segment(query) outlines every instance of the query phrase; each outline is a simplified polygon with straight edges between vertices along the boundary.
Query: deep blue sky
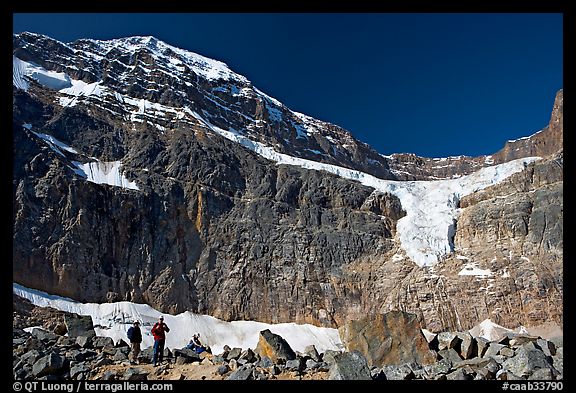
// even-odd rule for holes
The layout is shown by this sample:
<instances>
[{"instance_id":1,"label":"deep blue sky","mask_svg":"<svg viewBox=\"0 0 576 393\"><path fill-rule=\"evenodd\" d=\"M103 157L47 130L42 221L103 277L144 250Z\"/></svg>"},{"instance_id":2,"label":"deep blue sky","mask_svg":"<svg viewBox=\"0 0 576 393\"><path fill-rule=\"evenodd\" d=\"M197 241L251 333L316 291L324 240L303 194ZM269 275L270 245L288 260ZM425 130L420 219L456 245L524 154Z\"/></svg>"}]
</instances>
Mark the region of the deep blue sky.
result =
<instances>
[{"instance_id":1,"label":"deep blue sky","mask_svg":"<svg viewBox=\"0 0 576 393\"><path fill-rule=\"evenodd\" d=\"M561 14L269 14L14 14L13 32L32 31L66 42L81 38L107 39L135 35L152 35L175 46L226 62L231 69L247 77L256 87L281 101L290 108L344 127L381 153L409 152L431 157L490 154L500 149L506 140L530 135L547 125L556 91L563 87L563 26Z\"/></svg>"}]
</instances>

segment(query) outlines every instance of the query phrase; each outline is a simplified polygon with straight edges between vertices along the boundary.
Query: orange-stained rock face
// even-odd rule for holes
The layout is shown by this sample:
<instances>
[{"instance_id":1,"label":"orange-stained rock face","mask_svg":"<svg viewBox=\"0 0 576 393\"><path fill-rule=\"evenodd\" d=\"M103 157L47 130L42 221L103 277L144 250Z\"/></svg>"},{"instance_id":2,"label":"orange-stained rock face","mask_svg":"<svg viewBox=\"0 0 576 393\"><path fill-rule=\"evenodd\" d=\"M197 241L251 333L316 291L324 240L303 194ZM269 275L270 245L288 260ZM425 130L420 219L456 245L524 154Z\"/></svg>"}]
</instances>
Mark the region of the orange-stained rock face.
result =
<instances>
[{"instance_id":1,"label":"orange-stained rock face","mask_svg":"<svg viewBox=\"0 0 576 393\"><path fill-rule=\"evenodd\" d=\"M391 311L385 314L369 315L361 319L348 321L345 325L339 328L340 336L348 351L358 350L366 357L369 366L381 367L385 365L399 365L411 362L416 362L422 365L436 363L436 355L429 349L428 344L421 330L417 315L400 311Z\"/></svg>"}]
</instances>

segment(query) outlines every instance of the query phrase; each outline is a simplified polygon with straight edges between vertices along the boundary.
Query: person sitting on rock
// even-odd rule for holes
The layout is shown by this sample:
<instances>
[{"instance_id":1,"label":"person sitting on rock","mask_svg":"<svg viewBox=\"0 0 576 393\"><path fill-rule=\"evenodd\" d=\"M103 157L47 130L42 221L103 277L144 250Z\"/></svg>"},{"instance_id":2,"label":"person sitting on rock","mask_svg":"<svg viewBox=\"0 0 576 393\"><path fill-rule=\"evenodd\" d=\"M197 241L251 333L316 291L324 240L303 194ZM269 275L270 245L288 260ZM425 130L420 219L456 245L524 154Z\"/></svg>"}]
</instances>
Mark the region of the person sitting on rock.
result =
<instances>
[{"instance_id":1,"label":"person sitting on rock","mask_svg":"<svg viewBox=\"0 0 576 393\"><path fill-rule=\"evenodd\" d=\"M211 351L209 347L203 345L201 342L199 336L201 335L199 333L195 334L194 334L188 345L185 347L194 350L195 352L199 354L205 351L209 353L211 353Z\"/></svg>"}]
</instances>

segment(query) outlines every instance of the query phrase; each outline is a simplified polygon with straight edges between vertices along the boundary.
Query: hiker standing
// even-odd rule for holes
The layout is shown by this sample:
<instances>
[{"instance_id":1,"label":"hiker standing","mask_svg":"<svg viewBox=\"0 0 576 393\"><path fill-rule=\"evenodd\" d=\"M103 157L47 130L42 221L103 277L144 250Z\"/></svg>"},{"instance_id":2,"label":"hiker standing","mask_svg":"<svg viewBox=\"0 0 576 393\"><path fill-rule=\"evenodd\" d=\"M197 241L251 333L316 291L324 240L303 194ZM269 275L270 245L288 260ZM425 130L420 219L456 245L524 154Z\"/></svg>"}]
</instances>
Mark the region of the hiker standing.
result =
<instances>
[{"instance_id":1,"label":"hiker standing","mask_svg":"<svg viewBox=\"0 0 576 393\"><path fill-rule=\"evenodd\" d=\"M158 362L162 363L163 357L164 348L165 340L165 333L170 331L170 330L163 320L164 320L163 316L160 316L159 321L153 325L151 332L153 333L154 340L153 363L155 367Z\"/></svg>"},{"instance_id":2,"label":"hiker standing","mask_svg":"<svg viewBox=\"0 0 576 393\"><path fill-rule=\"evenodd\" d=\"M140 352L140 345L142 341L142 337L141 332L139 325L139 321L134 321L132 326L127 330L127 336L130 342L131 348L131 355L132 357L131 362L134 364L138 363L138 356Z\"/></svg>"}]
</instances>

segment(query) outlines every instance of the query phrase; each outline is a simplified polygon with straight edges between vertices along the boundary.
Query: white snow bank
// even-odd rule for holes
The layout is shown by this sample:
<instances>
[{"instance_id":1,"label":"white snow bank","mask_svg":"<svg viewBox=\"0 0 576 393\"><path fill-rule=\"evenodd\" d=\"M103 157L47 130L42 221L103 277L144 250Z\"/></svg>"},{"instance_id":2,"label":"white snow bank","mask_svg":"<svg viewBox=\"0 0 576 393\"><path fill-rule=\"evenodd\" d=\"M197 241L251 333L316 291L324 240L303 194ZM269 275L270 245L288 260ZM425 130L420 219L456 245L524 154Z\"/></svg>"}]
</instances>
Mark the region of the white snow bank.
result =
<instances>
[{"instance_id":1,"label":"white snow bank","mask_svg":"<svg viewBox=\"0 0 576 393\"><path fill-rule=\"evenodd\" d=\"M477 265L477 263L466 263L463 268L458 274L458 275L464 276L462 275L468 275L480 277L484 277L483 278L491 276L494 273L488 269L480 269Z\"/></svg>"},{"instance_id":2,"label":"white snow bank","mask_svg":"<svg viewBox=\"0 0 576 393\"><path fill-rule=\"evenodd\" d=\"M406 216L400 219L397 224L397 231L402 247L410 258L419 266L433 266L444 256L454 250L452 240L455 230L455 223L459 214L458 204L461 197L498 183L515 173L524 169L527 164L539 159L539 157L528 157L481 169L469 175L453 179L426 181L398 181L384 180L356 170L295 157L276 152L273 148L243 136L234 129L224 130L212 124L194 112L194 117L200 120L211 130L250 149L258 154L279 164L293 165L308 169L323 170L345 178L358 181L379 191L391 193L400 199L402 207L406 212Z\"/></svg>"},{"instance_id":3,"label":"white snow bank","mask_svg":"<svg viewBox=\"0 0 576 393\"><path fill-rule=\"evenodd\" d=\"M120 172L121 161L104 162L100 161L90 162L84 164L73 160L73 164L81 171L80 175L86 178L88 181L99 184L105 184L130 189L139 190L139 189L135 182L129 180Z\"/></svg>"},{"instance_id":4,"label":"white snow bank","mask_svg":"<svg viewBox=\"0 0 576 393\"><path fill-rule=\"evenodd\" d=\"M28 128L31 132L43 140L55 151L59 154L64 156L60 149L62 149L72 153L77 154L78 152L73 148L50 135L42 133L38 133L30 130L32 128ZM26 125L23 125L24 128L27 128Z\"/></svg>"},{"instance_id":5,"label":"white snow bank","mask_svg":"<svg viewBox=\"0 0 576 393\"><path fill-rule=\"evenodd\" d=\"M73 106L77 103L77 98L83 96L102 96L105 91L105 87L101 86L101 82L87 83L83 81L70 78L66 73L60 72L49 71L37 65L21 60L13 55L13 85L20 89L26 90L30 87L26 78L30 78L35 80L42 85L50 89L55 90L65 95L58 100L61 106Z\"/></svg>"},{"instance_id":6,"label":"white snow bank","mask_svg":"<svg viewBox=\"0 0 576 393\"><path fill-rule=\"evenodd\" d=\"M24 62L13 55L13 85L19 89L24 90L28 90L29 85L24 76L26 76L28 72L27 67L28 63Z\"/></svg>"},{"instance_id":7,"label":"white snow bank","mask_svg":"<svg viewBox=\"0 0 576 393\"><path fill-rule=\"evenodd\" d=\"M224 63L168 44L151 36L134 36L123 38L103 41L97 40L87 40L95 43L104 50L104 55L115 48L125 51L134 52L144 48L148 49L154 58L159 59L164 59L168 66L178 71L183 72L183 63L192 68L194 72L201 75L208 80L231 80L245 83L249 82L246 78L234 72Z\"/></svg>"},{"instance_id":8,"label":"white snow bank","mask_svg":"<svg viewBox=\"0 0 576 393\"><path fill-rule=\"evenodd\" d=\"M64 97L61 97L59 101L60 105L65 106L72 106L76 105L78 97L97 96L103 96L105 89L101 86L101 82L95 82L89 84L83 81L79 80L70 79L71 86L58 91L68 96Z\"/></svg>"},{"instance_id":9,"label":"white snow bank","mask_svg":"<svg viewBox=\"0 0 576 393\"><path fill-rule=\"evenodd\" d=\"M74 171L80 176L91 182L99 184L105 184L130 189L139 190L137 183L127 179L121 172L121 161L104 162L100 161L85 163L84 164L77 161L72 161ZM25 123L23 127L30 130L34 134L44 141L50 148L61 156L66 156L62 151L63 150L76 154L78 154L77 150L62 142L50 135L36 132L31 130L31 125Z\"/></svg>"},{"instance_id":10,"label":"white snow bank","mask_svg":"<svg viewBox=\"0 0 576 393\"><path fill-rule=\"evenodd\" d=\"M58 90L72 86L71 80L67 74L47 70L37 65L23 61L14 56L13 57L13 85L20 89L27 90L29 85L25 78L26 77L32 78L42 85L51 89Z\"/></svg>"},{"instance_id":11,"label":"white snow bank","mask_svg":"<svg viewBox=\"0 0 576 393\"><path fill-rule=\"evenodd\" d=\"M489 319L485 319L485 320L468 331L474 337L482 337L490 341L495 341L503 338L506 333L526 333L526 329L522 326L520 326L515 330L504 327L493 322Z\"/></svg>"},{"instance_id":12,"label":"white snow bank","mask_svg":"<svg viewBox=\"0 0 576 393\"><path fill-rule=\"evenodd\" d=\"M194 333L200 333L201 340L212 348L213 353L218 354L223 352L224 344L233 347L249 348L256 349L260 330L268 329L284 338L294 350L302 352L307 345L314 344L319 352L329 350L341 350L342 344L337 329L323 328L307 324L301 325L293 323L269 324L251 321L238 321L226 322L210 316L194 314L188 311L177 315L163 314L147 305L128 302L102 303L81 303L68 298L52 295L13 283L13 293L29 300L37 306L51 307L68 312L91 316L94 324L97 335L110 337L116 342L121 339L126 340L126 331L134 320L140 320L143 337L142 347L145 348L153 345L153 339L150 330L161 314L171 331L166 334L166 346L170 348L182 348L188 343Z\"/></svg>"},{"instance_id":13,"label":"white snow bank","mask_svg":"<svg viewBox=\"0 0 576 393\"><path fill-rule=\"evenodd\" d=\"M24 328L23 330L26 332L30 333L35 329L43 329L43 327L38 325L39 326L35 326Z\"/></svg>"}]
</instances>

